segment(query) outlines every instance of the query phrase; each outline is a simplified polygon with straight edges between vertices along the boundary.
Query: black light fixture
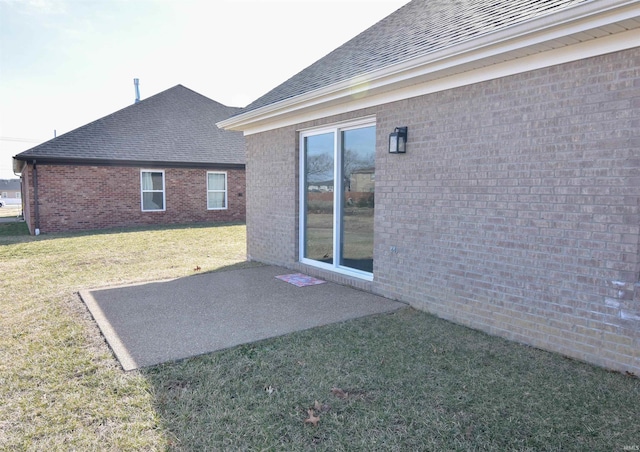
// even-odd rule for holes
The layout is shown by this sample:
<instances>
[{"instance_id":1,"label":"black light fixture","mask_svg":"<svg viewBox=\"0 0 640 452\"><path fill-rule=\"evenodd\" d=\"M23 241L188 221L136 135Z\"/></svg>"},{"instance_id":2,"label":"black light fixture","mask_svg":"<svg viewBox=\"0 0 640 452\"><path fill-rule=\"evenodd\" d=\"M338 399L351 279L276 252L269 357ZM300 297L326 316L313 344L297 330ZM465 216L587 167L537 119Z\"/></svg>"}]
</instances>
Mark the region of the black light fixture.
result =
<instances>
[{"instance_id":1,"label":"black light fixture","mask_svg":"<svg viewBox=\"0 0 640 452\"><path fill-rule=\"evenodd\" d=\"M406 127L396 127L393 133L389 134L389 153L393 153L395 154L402 153L406 153L407 130L409 129Z\"/></svg>"}]
</instances>

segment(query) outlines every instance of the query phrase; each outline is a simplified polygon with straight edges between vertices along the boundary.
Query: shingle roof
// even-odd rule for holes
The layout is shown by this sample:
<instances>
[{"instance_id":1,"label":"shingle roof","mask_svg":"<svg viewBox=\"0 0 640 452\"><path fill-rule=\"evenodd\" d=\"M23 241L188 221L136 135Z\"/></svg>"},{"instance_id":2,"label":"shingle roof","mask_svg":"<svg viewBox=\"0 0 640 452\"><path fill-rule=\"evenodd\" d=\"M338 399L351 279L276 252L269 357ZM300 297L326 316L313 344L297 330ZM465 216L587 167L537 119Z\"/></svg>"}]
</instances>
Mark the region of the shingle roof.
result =
<instances>
[{"instance_id":1,"label":"shingle roof","mask_svg":"<svg viewBox=\"0 0 640 452\"><path fill-rule=\"evenodd\" d=\"M21 186L21 182L20 179L0 179L0 190L15 190L19 191Z\"/></svg>"},{"instance_id":2,"label":"shingle roof","mask_svg":"<svg viewBox=\"0 0 640 452\"><path fill-rule=\"evenodd\" d=\"M145 162L152 163L245 165L245 147L243 133L223 130L216 127L215 123L233 115L242 109L221 104L180 85L171 88L32 148L17 155L16 159L26 161L34 158L49 161L83 161L116 163L121 162Z\"/></svg>"},{"instance_id":3,"label":"shingle roof","mask_svg":"<svg viewBox=\"0 0 640 452\"><path fill-rule=\"evenodd\" d=\"M291 78L245 107L243 113L341 82L363 74L418 57L536 18L550 14L591 0L413 0Z\"/></svg>"}]
</instances>

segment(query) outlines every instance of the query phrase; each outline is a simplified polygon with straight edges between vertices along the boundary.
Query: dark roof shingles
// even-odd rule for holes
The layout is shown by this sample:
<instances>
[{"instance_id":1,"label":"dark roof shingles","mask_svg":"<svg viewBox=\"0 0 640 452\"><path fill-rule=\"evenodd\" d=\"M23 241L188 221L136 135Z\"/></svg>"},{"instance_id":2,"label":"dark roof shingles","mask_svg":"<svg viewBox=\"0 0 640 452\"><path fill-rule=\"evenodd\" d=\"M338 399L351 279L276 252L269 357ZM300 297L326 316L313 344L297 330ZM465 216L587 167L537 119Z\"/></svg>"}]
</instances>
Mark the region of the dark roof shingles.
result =
<instances>
[{"instance_id":1,"label":"dark roof shingles","mask_svg":"<svg viewBox=\"0 0 640 452\"><path fill-rule=\"evenodd\" d=\"M414 0L399 9L250 104L242 112L247 112L347 80L357 76L458 44L486 34L518 24L537 17L547 15L590 0L511 0L507 1L485 0Z\"/></svg>"},{"instance_id":2,"label":"dark roof shingles","mask_svg":"<svg viewBox=\"0 0 640 452\"><path fill-rule=\"evenodd\" d=\"M5 190L16 190L20 191L21 183L20 179L0 179L0 189Z\"/></svg>"},{"instance_id":3,"label":"dark roof shingles","mask_svg":"<svg viewBox=\"0 0 640 452\"><path fill-rule=\"evenodd\" d=\"M113 162L122 161L176 163L195 163L237 165L245 163L245 149L243 133L222 130L215 126L216 122L226 119L242 109L234 107L228 107L180 85L171 88L76 129L21 153L16 156L20 161L34 158L104 161Z\"/></svg>"}]
</instances>

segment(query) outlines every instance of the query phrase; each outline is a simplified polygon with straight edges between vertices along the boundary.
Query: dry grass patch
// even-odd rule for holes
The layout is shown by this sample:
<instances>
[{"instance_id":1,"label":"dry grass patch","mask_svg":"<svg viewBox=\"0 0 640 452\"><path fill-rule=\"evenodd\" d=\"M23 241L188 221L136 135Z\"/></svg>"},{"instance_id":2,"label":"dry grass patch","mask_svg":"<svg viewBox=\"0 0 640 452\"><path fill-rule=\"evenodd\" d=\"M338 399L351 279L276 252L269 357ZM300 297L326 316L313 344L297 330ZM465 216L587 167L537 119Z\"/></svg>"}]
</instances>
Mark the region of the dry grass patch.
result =
<instances>
[{"instance_id":1,"label":"dry grass patch","mask_svg":"<svg viewBox=\"0 0 640 452\"><path fill-rule=\"evenodd\" d=\"M4 207L0 207L0 218L17 218L18 214L19 216L21 212L22 211L21 206L17 205L5 205Z\"/></svg>"},{"instance_id":2,"label":"dry grass patch","mask_svg":"<svg viewBox=\"0 0 640 452\"><path fill-rule=\"evenodd\" d=\"M137 371L124 374L77 295L79 289L191 275L196 265L205 272L243 263L245 259L245 227L240 225L102 231L95 233L0 237L0 273L5 275L0 304L0 353L0 450L163 450L168 446L167 438L155 409L148 380Z\"/></svg>"}]
</instances>

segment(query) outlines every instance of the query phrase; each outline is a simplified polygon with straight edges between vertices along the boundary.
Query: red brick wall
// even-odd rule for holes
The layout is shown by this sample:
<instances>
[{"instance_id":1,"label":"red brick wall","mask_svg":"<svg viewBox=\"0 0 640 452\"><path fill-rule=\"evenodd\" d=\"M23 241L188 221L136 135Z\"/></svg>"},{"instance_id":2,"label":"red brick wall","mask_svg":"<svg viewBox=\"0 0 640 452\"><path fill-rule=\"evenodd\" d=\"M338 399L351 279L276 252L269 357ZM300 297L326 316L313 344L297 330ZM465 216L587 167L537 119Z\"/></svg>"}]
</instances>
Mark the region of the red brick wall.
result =
<instances>
[{"instance_id":1,"label":"red brick wall","mask_svg":"<svg viewBox=\"0 0 640 452\"><path fill-rule=\"evenodd\" d=\"M119 227L164 224L181 224L195 222L245 222L245 170L212 168L206 169L153 168L88 166L37 165L39 225L36 225L34 200L33 169L31 163L23 176L27 193L25 213L32 234L37 226L42 233L73 231ZM165 171L165 194L166 210L162 212L141 212L140 173L141 169L161 170ZM228 208L224 210L207 210L207 192L206 171L223 171L227 173L228 196Z\"/></svg>"}]
</instances>

